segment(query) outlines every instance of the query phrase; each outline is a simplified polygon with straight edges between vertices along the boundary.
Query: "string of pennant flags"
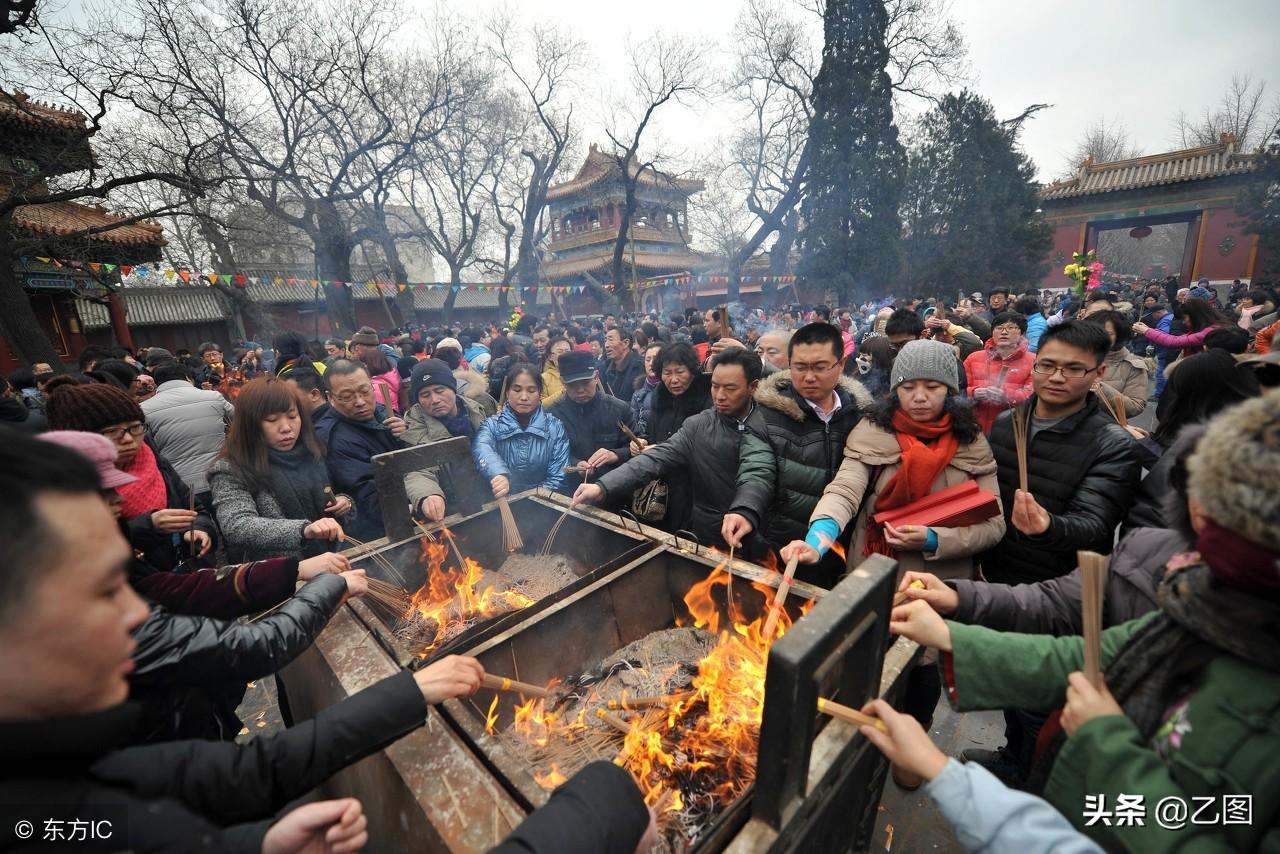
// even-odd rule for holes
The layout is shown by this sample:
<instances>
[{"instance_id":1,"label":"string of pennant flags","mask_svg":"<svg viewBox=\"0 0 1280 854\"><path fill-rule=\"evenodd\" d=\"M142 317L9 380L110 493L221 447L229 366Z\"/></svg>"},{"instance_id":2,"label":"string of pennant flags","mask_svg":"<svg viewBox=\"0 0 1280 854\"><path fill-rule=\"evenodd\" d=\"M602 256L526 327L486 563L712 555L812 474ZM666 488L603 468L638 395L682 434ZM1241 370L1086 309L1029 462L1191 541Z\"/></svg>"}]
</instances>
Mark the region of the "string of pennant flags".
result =
<instances>
[{"instance_id":1,"label":"string of pennant flags","mask_svg":"<svg viewBox=\"0 0 1280 854\"><path fill-rule=\"evenodd\" d=\"M91 271L96 274L118 274L123 279L135 276L143 279L153 276L175 286L211 287L217 284L243 288L253 285L263 285L340 289L349 288L373 291L439 289L451 289L455 292L490 290L502 292L535 290L539 292L560 294L581 293L587 289L587 285L549 285L523 286L511 284L470 282L456 284L449 282L415 282L395 283L370 280L362 281L347 281L275 275L269 276L252 276L240 273L197 272L186 270L163 269L158 265L119 265L108 263L67 261L45 257L34 257L35 261L47 266ZM692 284L728 284L729 276L683 274L649 278L636 283L639 289L667 286L682 286ZM741 283L776 284L793 284L797 277L790 275L775 276L740 276ZM606 283L605 288L614 291L615 285ZM24 267L29 259L23 258Z\"/></svg>"}]
</instances>

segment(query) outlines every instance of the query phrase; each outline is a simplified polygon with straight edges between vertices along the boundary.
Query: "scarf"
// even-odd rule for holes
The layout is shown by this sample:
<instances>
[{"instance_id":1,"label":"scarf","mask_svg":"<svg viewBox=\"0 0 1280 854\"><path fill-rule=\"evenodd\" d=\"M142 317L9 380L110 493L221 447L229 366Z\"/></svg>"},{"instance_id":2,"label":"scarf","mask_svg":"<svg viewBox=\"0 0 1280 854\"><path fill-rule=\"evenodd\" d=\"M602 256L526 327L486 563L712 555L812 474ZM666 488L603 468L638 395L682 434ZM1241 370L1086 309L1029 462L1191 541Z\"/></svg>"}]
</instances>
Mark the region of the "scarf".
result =
<instances>
[{"instance_id":1,"label":"scarf","mask_svg":"<svg viewBox=\"0 0 1280 854\"><path fill-rule=\"evenodd\" d=\"M313 521L321 518L327 501L323 491L328 481L326 468L323 463L315 460L304 443L300 441L289 452L283 452L272 450L268 451L271 491L286 518Z\"/></svg>"},{"instance_id":2,"label":"scarf","mask_svg":"<svg viewBox=\"0 0 1280 854\"><path fill-rule=\"evenodd\" d=\"M1166 718L1170 705L1193 690L1210 660L1227 653L1269 670L1280 671L1280 604L1232 589L1217 581L1216 558L1206 563L1201 554L1175 556L1158 592L1159 615L1132 636L1106 668L1105 679L1109 690L1137 728L1144 743L1149 742ZM1050 737L1029 778L1028 792L1041 793L1066 736L1059 728ZM1199 545L1206 545L1202 533ZM1050 720L1057 723L1057 712Z\"/></svg>"},{"instance_id":3,"label":"scarf","mask_svg":"<svg viewBox=\"0 0 1280 854\"><path fill-rule=\"evenodd\" d=\"M1211 569L1214 579L1224 586L1252 596L1259 596L1280 602L1280 553L1248 539L1210 519L1198 535L1197 550Z\"/></svg>"},{"instance_id":4,"label":"scarf","mask_svg":"<svg viewBox=\"0 0 1280 854\"><path fill-rule=\"evenodd\" d=\"M900 468L878 493L876 503L877 512L903 507L930 495L934 482L951 462L959 447L959 442L953 431L950 414L944 414L939 420L929 423L917 422L900 409L894 413L892 422L901 452ZM863 555L880 554L894 556L894 551L884 539L883 528L869 514Z\"/></svg>"},{"instance_id":5,"label":"scarf","mask_svg":"<svg viewBox=\"0 0 1280 854\"><path fill-rule=\"evenodd\" d=\"M137 453L129 465L121 470L139 479L135 482L121 486L117 489L123 500L122 518L129 519L167 507L168 501L167 488L155 455L150 446L145 442L141 442Z\"/></svg>"},{"instance_id":6,"label":"scarf","mask_svg":"<svg viewBox=\"0 0 1280 854\"><path fill-rule=\"evenodd\" d=\"M452 437L464 436L470 439L474 437L475 431L465 404L459 400L454 414L442 417L438 419Z\"/></svg>"}]
</instances>

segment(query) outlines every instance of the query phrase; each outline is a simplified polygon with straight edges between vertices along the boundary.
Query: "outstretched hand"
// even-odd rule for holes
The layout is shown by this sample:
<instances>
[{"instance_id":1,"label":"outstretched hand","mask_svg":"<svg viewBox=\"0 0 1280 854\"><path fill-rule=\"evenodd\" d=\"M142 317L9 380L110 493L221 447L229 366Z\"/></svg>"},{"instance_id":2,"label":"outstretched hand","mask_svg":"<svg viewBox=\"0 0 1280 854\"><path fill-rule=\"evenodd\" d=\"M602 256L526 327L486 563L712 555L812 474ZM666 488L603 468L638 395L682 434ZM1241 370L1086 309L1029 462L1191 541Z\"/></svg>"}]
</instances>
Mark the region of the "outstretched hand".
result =
<instances>
[{"instance_id":1,"label":"outstretched hand","mask_svg":"<svg viewBox=\"0 0 1280 854\"><path fill-rule=\"evenodd\" d=\"M919 722L909 715L898 712L882 699L876 699L866 704L861 711L880 719L889 731L885 732L873 726L863 725L858 730L869 740L897 767L930 781L940 774L947 764L948 758L931 740Z\"/></svg>"},{"instance_id":2,"label":"outstretched hand","mask_svg":"<svg viewBox=\"0 0 1280 854\"><path fill-rule=\"evenodd\" d=\"M951 651L951 631L943 619L927 602L918 600L897 607L892 610L890 628L891 634L902 636L925 646L947 652Z\"/></svg>"}]
</instances>

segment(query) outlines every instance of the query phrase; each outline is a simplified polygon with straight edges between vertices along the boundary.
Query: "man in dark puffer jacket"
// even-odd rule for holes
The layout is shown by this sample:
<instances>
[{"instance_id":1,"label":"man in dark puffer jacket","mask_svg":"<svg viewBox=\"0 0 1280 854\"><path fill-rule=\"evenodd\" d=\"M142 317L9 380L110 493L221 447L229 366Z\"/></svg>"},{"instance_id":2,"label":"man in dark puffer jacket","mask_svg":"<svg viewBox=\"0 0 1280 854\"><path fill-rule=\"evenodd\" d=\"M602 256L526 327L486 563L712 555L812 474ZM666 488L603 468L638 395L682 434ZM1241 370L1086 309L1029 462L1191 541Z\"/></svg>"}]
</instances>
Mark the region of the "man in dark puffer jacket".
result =
<instances>
[{"instance_id":1,"label":"man in dark puffer jacket","mask_svg":"<svg viewBox=\"0 0 1280 854\"><path fill-rule=\"evenodd\" d=\"M1141 473L1132 437L1113 421L1090 390L1105 369L1103 362L1111 343L1101 328L1070 320L1045 332L1033 371L1034 393L1026 405L1030 418L1027 447L1029 496L1017 498L1019 475L1012 417L1023 410L1009 410L996 420L989 438L998 467L1001 497L1008 526L1004 540L981 557L984 576L991 581L1013 584L1037 582L1069 573L1077 566L1076 551L1086 549L1109 555L1118 523L1123 519ZM1083 376L1067 377L1062 371L1083 372Z\"/></svg>"},{"instance_id":2,"label":"man in dark puffer jacket","mask_svg":"<svg viewBox=\"0 0 1280 854\"><path fill-rule=\"evenodd\" d=\"M777 549L806 535L812 511L841 464L847 437L860 420L864 409L874 404L871 395L857 381L844 376L843 338L838 327L820 322L804 326L792 336L788 349L791 368L763 379L755 397L767 429L767 442L748 435L741 444L737 495L725 523L725 539L732 543L744 534L758 529L770 547ZM845 567L839 557L819 565L812 580L830 587Z\"/></svg>"}]
</instances>

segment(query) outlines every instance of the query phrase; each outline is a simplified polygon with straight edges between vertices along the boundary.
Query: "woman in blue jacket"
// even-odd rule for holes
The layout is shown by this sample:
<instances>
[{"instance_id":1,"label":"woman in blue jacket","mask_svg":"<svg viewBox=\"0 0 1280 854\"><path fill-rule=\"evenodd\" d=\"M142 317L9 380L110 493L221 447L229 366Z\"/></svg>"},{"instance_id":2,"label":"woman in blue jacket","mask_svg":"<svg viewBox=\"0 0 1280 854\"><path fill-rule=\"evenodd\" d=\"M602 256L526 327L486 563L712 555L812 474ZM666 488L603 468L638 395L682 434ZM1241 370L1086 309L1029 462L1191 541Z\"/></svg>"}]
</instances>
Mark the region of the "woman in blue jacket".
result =
<instances>
[{"instance_id":1,"label":"woman in blue jacket","mask_svg":"<svg viewBox=\"0 0 1280 854\"><path fill-rule=\"evenodd\" d=\"M498 498L538 486L554 491L561 485L569 458L569 440L561 422L546 412L541 405L543 378L532 365L521 365L510 372L505 379L502 398L505 405L499 413L485 420L478 430L473 448L473 455L478 471L489 480L494 496Z\"/></svg>"}]
</instances>

